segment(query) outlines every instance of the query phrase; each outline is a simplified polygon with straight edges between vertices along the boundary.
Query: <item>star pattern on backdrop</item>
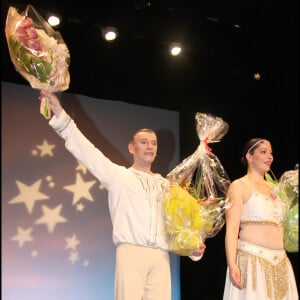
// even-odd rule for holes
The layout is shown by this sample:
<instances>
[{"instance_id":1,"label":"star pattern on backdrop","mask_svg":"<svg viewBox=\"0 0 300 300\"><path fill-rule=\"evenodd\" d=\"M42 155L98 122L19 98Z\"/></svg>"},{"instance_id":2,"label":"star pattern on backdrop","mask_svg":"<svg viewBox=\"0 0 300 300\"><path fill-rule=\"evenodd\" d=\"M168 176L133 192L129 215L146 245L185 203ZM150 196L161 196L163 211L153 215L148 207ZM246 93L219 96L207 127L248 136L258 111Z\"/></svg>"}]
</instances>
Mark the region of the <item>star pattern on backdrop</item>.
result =
<instances>
[{"instance_id":1,"label":"star pattern on backdrop","mask_svg":"<svg viewBox=\"0 0 300 300\"><path fill-rule=\"evenodd\" d=\"M40 179L31 181L34 182L27 185L23 181L15 180L15 184L16 196L6 201L9 205L22 203L26 206L24 217L29 214L33 216L31 221L34 226L25 228L18 225L16 234L10 236L10 240L21 248L28 243L34 241L36 246L39 242L39 235L44 235L43 231L38 230L34 239L32 235L35 226L44 225L48 234L55 234L57 226L62 225L66 228L73 228L73 223L71 217L66 218L63 212L63 205L61 200L53 206L45 205L41 201L47 200L53 203L57 200L52 199L52 196L41 192L45 188L49 188L55 192L60 189L64 189L71 192L68 198L72 199L73 204L78 212L83 212L87 208L80 200L86 200L94 202L94 198L90 190L97 181L93 180L86 181L83 176L89 177L87 168L78 159L75 169L70 168L71 172L75 175L75 183L70 185L56 185L57 178L43 171ZM81 243L74 232L65 238L65 249L70 250L66 260L73 265L80 260L78 249L78 245ZM35 144L29 155L41 159L46 156L54 156L53 150L56 146L48 144L47 139L43 139L43 144ZM28 253L31 259L38 258L40 249L32 248ZM85 258L81 263L82 267L87 267L91 262ZM39 215L33 214L39 208ZM61 154L57 153L58 157ZM40 166L37 163L36 167ZM67 179L70 177L63 177Z\"/></svg>"},{"instance_id":2,"label":"star pattern on backdrop","mask_svg":"<svg viewBox=\"0 0 300 300\"><path fill-rule=\"evenodd\" d=\"M70 260L73 265L78 259L79 261L79 253L77 252L71 252L68 258L69 262Z\"/></svg>"},{"instance_id":3,"label":"star pattern on backdrop","mask_svg":"<svg viewBox=\"0 0 300 300\"><path fill-rule=\"evenodd\" d=\"M86 167L81 161L77 160L78 166L76 167L76 171L82 171L83 174L86 174L87 173L87 169Z\"/></svg>"},{"instance_id":4,"label":"star pattern on backdrop","mask_svg":"<svg viewBox=\"0 0 300 300\"><path fill-rule=\"evenodd\" d=\"M35 149L34 148L31 152L32 156L37 156L38 155L38 151Z\"/></svg>"},{"instance_id":5,"label":"star pattern on backdrop","mask_svg":"<svg viewBox=\"0 0 300 300\"><path fill-rule=\"evenodd\" d=\"M76 250L77 245L81 242L77 239L77 238L75 234L72 235L74 236L67 238L66 239L67 244L66 249L72 248L70 249L75 250Z\"/></svg>"},{"instance_id":6,"label":"star pattern on backdrop","mask_svg":"<svg viewBox=\"0 0 300 300\"><path fill-rule=\"evenodd\" d=\"M99 189L102 190L106 189L105 188L103 184L101 182L99 185Z\"/></svg>"},{"instance_id":7,"label":"star pattern on backdrop","mask_svg":"<svg viewBox=\"0 0 300 300\"><path fill-rule=\"evenodd\" d=\"M42 205L43 216L37 220L36 219L35 224L46 224L49 233L53 233L57 223L63 223L67 222L67 219L61 216L60 213L62 208L62 204L61 204L52 209L44 205Z\"/></svg>"},{"instance_id":8,"label":"star pattern on backdrop","mask_svg":"<svg viewBox=\"0 0 300 300\"><path fill-rule=\"evenodd\" d=\"M95 184L96 180L90 181L85 182L79 173L77 173L76 176L76 180L75 184L66 186L64 186L64 189L73 192L73 200L72 205L74 205L82 198L84 198L92 202L94 201L94 200L90 192L89 191L90 188Z\"/></svg>"},{"instance_id":9,"label":"star pattern on backdrop","mask_svg":"<svg viewBox=\"0 0 300 300\"><path fill-rule=\"evenodd\" d=\"M33 258L38 256L38 251L36 250L32 250L31 253L31 255Z\"/></svg>"},{"instance_id":10,"label":"star pattern on backdrop","mask_svg":"<svg viewBox=\"0 0 300 300\"><path fill-rule=\"evenodd\" d=\"M89 261L88 260L84 260L83 262L83 266L86 267L89 265Z\"/></svg>"},{"instance_id":11,"label":"star pattern on backdrop","mask_svg":"<svg viewBox=\"0 0 300 300\"><path fill-rule=\"evenodd\" d=\"M17 230L18 231L16 235L11 238L11 240L16 241L19 243L19 247L22 248L26 241L27 242L32 241L34 240L32 236L31 237L31 233L33 229L32 227L25 229L21 228L23 227L18 227Z\"/></svg>"},{"instance_id":12,"label":"star pattern on backdrop","mask_svg":"<svg viewBox=\"0 0 300 300\"><path fill-rule=\"evenodd\" d=\"M84 210L85 206L81 203L80 203L76 205L76 210L82 212Z\"/></svg>"},{"instance_id":13,"label":"star pattern on backdrop","mask_svg":"<svg viewBox=\"0 0 300 300\"><path fill-rule=\"evenodd\" d=\"M52 145L48 144L47 140L45 138L42 145L37 145L36 148L37 148L41 151L40 155L41 157L46 156L44 155L54 156L53 152L52 151L53 148L55 148L55 145Z\"/></svg>"},{"instance_id":14,"label":"star pattern on backdrop","mask_svg":"<svg viewBox=\"0 0 300 300\"><path fill-rule=\"evenodd\" d=\"M54 188L55 186L55 181L54 183L53 179L51 175L47 175L46 178L47 183L48 181L48 185L50 188Z\"/></svg>"},{"instance_id":15,"label":"star pattern on backdrop","mask_svg":"<svg viewBox=\"0 0 300 300\"><path fill-rule=\"evenodd\" d=\"M19 195L18 195L9 201L7 202L10 204L24 203L27 209L29 214L31 214L34 208L35 202L37 201L49 199L49 196L40 192L39 191L41 184L41 179L39 179L30 186L28 186L21 182L17 180L16 181L17 186L20 192Z\"/></svg>"}]
</instances>

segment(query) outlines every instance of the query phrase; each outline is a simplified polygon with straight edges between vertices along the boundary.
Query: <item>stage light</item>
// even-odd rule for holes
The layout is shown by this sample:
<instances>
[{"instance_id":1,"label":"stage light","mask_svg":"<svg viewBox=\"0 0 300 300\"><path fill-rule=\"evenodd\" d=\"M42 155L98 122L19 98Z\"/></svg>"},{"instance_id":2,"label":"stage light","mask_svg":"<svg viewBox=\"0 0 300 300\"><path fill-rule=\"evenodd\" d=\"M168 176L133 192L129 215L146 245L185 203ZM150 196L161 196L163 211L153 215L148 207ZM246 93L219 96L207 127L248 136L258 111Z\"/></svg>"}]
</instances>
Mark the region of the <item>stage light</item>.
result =
<instances>
[{"instance_id":1,"label":"stage light","mask_svg":"<svg viewBox=\"0 0 300 300\"><path fill-rule=\"evenodd\" d=\"M111 26L106 26L108 27L102 28L102 37L107 41L112 41L116 39L118 35L117 29L116 28Z\"/></svg>"},{"instance_id":2,"label":"stage light","mask_svg":"<svg viewBox=\"0 0 300 300\"><path fill-rule=\"evenodd\" d=\"M170 54L173 56L178 56L182 51L182 45L179 43L171 43L169 47Z\"/></svg>"},{"instance_id":3,"label":"stage light","mask_svg":"<svg viewBox=\"0 0 300 300\"><path fill-rule=\"evenodd\" d=\"M253 76L255 80L260 80L261 78L261 77L260 73L257 72L256 74L255 72Z\"/></svg>"},{"instance_id":4,"label":"stage light","mask_svg":"<svg viewBox=\"0 0 300 300\"><path fill-rule=\"evenodd\" d=\"M48 16L48 23L53 27L58 26L60 23L60 17L57 15L52 14Z\"/></svg>"}]
</instances>

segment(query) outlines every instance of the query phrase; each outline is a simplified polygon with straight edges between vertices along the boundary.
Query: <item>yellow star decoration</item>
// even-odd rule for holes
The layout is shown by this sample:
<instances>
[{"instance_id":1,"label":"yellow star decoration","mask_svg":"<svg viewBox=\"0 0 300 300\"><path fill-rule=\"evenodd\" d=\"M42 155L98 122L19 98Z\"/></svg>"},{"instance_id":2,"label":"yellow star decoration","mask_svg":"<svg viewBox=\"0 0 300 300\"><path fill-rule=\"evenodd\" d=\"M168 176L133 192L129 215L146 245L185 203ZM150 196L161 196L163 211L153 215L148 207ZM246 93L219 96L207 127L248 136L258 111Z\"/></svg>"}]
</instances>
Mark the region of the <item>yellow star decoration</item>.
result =
<instances>
[{"instance_id":1,"label":"yellow star decoration","mask_svg":"<svg viewBox=\"0 0 300 300\"><path fill-rule=\"evenodd\" d=\"M55 148L55 145L52 145L48 144L47 140L45 138L42 145L38 145L36 146L41 152L40 156L42 157L46 155L53 156L53 154L52 149Z\"/></svg>"},{"instance_id":2,"label":"yellow star decoration","mask_svg":"<svg viewBox=\"0 0 300 300\"><path fill-rule=\"evenodd\" d=\"M67 222L67 219L61 216L60 213L60 212L62 208L62 204L61 204L52 209L51 209L44 205L42 205L43 215L42 217L35 221L35 224L46 224L48 229L49 234L50 233L54 233L53 232L57 223L63 223Z\"/></svg>"},{"instance_id":3,"label":"yellow star decoration","mask_svg":"<svg viewBox=\"0 0 300 300\"><path fill-rule=\"evenodd\" d=\"M41 180L37 180L35 183L30 186L27 186L21 182L20 181L16 181L17 186L20 192L20 194L12 199L7 203L12 204L23 203L25 204L27 209L30 214L32 213L35 203L35 201L46 200L44 199L49 199L49 196L39 192L39 189L41 184Z\"/></svg>"},{"instance_id":4,"label":"yellow star decoration","mask_svg":"<svg viewBox=\"0 0 300 300\"><path fill-rule=\"evenodd\" d=\"M77 245L81 242L77 239L77 238L75 234L72 235L74 236L67 238L66 239L67 244L66 249L71 248L72 250L76 250Z\"/></svg>"},{"instance_id":5,"label":"yellow star decoration","mask_svg":"<svg viewBox=\"0 0 300 300\"><path fill-rule=\"evenodd\" d=\"M79 253L77 252L71 252L69 256L68 260L71 261L72 265L73 264L78 260L79 260Z\"/></svg>"},{"instance_id":6,"label":"yellow star decoration","mask_svg":"<svg viewBox=\"0 0 300 300\"><path fill-rule=\"evenodd\" d=\"M32 250L31 255L33 258L38 256L38 251L36 250Z\"/></svg>"},{"instance_id":7,"label":"yellow star decoration","mask_svg":"<svg viewBox=\"0 0 300 300\"><path fill-rule=\"evenodd\" d=\"M86 167L81 161L77 160L78 166L76 167L76 171L82 171L83 174L86 174L87 173L87 169Z\"/></svg>"},{"instance_id":8,"label":"yellow star decoration","mask_svg":"<svg viewBox=\"0 0 300 300\"><path fill-rule=\"evenodd\" d=\"M85 206L81 203L80 203L76 205L76 209L77 211L81 211L82 212L84 210Z\"/></svg>"},{"instance_id":9,"label":"yellow star decoration","mask_svg":"<svg viewBox=\"0 0 300 300\"><path fill-rule=\"evenodd\" d=\"M83 262L83 266L86 267L89 265L89 261L88 260L84 260Z\"/></svg>"},{"instance_id":10,"label":"yellow star decoration","mask_svg":"<svg viewBox=\"0 0 300 300\"><path fill-rule=\"evenodd\" d=\"M32 229L32 227L25 229L21 228L23 227L18 227L18 233L14 236L11 239L11 240L20 242L19 243L19 248L23 247L24 243L29 241L33 241L34 240L31 235Z\"/></svg>"},{"instance_id":11,"label":"yellow star decoration","mask_svg":"<svg viewBox=\"0 0 300 300\"><path fill-rule=\"evenodd\" d=\"M74 193L73 197L73 201L72 205L75 205L81 198L85 198L90 201L93 202L94 200L91 195L89 191L90 188L95 184L96 180L85 182L83 180L80 174L78 172L76 175L76 180L75 184L67 186L64 186L64 190L65 189Z\"/></svg>"}]
</instances>

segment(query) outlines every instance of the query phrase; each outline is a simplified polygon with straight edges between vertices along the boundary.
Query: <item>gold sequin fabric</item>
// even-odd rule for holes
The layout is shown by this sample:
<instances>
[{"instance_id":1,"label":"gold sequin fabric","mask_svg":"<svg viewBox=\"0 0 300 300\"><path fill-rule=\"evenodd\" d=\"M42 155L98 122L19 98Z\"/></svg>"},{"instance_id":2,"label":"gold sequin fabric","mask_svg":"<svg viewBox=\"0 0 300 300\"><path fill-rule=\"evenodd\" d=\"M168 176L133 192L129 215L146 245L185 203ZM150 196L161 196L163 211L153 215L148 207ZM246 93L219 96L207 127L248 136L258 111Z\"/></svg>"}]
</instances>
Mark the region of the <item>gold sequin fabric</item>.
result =
<instances>
[{"instance_id":1,"label":"gold sequin fabric","mask_svg":"<svg viewBox=\"0 0 300 300\"><path fill-rule=\"evenodd\" d=\"M257 283L257 276L258 272L262 272L265 279L265 285L267 290L267 294L270 299L278 300L282 300L287 293L289 284L288 279L288 271L289 261L284 250L278 250L265 248L254 244L239 240L237 259L237 262L240 268L242 277L242 285L247 288L251 288L256 291ZM252 287L247 286L248 276L252 276Z\"/></svg>"}]
</instances>

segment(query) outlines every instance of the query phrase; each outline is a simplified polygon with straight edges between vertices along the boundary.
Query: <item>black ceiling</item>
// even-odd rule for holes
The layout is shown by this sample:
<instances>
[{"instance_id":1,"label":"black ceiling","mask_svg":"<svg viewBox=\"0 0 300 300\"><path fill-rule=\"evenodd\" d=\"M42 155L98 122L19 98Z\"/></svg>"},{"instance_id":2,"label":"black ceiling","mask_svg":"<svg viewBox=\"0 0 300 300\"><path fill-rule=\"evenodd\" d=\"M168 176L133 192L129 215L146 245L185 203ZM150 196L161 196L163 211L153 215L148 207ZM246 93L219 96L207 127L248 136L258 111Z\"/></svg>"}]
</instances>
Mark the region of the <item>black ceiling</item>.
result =
<instances>
[{"instance_id":1,"label":"black ceiling","mask_svg":"<svg viewBox=\"0 0 300 300\"><path fill-rule=\"evenodd\" d=\"M75 1L50 0L29 2L44 17L48 11L58 12L64 19L59 29L70 51L71 56L70 69L71 80L69 92L100 98L125 101L138 104L174 110L182 110L188 105L197 105L197 101L203 101L212 105L223 105L225 101L230 107L230 102L247 96L249 91L255 98L258 94L266 100L266 95L278 95L278 85L282 85L282 94L292 90L292 97L294 102L298 83L298 1L261 0L217 1L210 0L202 1L177 0L173 1L150 1L139 0L99 1L95 0ZM15 71L9 57L4 32L7 10L10 5L24 11L28 1L2 1L2 56L2 81L27 84L25 80ZM119 39L113 43L107 44L101 39L100 28L106 25L115 25L119 31ZM167 55L167 45L173 40L183 42L186 47L181 57L172 58ZM252 76L255 71L261 72L262 77L257 83Z\"/></svg>"}]
</instances>

